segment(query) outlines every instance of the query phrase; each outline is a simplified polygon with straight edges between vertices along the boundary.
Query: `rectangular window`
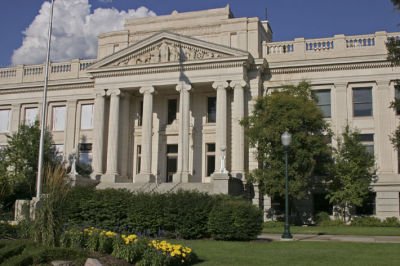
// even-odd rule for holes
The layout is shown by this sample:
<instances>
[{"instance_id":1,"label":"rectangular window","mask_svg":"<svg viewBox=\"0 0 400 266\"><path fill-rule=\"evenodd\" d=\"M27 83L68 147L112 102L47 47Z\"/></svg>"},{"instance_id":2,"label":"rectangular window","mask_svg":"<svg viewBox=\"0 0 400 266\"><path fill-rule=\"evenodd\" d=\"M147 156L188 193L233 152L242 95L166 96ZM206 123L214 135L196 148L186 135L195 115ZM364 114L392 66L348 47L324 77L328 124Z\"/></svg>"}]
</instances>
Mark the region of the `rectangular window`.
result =
<instances>
[{"instance_id":1,"label":"rectangular window","mask_svg":"<svg viewBox=\"0 0 400 266\"><path fill-rule=\"evenodd\" d=\"M207 108L207 122L210 123L215 123L216 121L216 97L208 97Z\"/></svg>"},{"instance_id":2,"label":"rectangular window","mask_svg":"<svg viewBox=\"0 0 400 266\"><path fill-rule=\"evenodd\" d=\"M171 125L176 118L177 108L177 99L169 99L168 102L168 114L167 123Z\"/></svg>"},{"instance_id":3,"label":"rectangular window","mask_svg":"<svg viewBox=\"0 0 400 266\"><path fill-rule=\"evenodd\" d=\"M360 141L366 148L367 152L373 155L374 155L374 134L361 134L359 135Z\"/></svg>"},{"instance_id":4,"label":"rectangular window","mask_svg":"<svg viewBox=\"0 0 400 266\"><path fill-rule=\"evenodd\" d=\"M66 119L66 106L54 106L53 109L53 113L52 130L55 131L62 131L65 129Z\"/></svg>"},{"instance_id":5,"label":"rectangular window","mask_svg":"<svg viewBox=\"0 0 400 266\"><path fill-rule=\"evenodd\" d=\"M142 126L142 124L143 120L142 122L143 114L143 101L140 101L140 105L139 108L140 106L139 113L138 122L138 126Z\"/></svg>"},{"instance_id":6,"label":"rectangular window","mask_svg":"<svg viewBox=\"0 0 400 266\"><path fill-rule=\"evenodd\" d=\"M215 143L207 143L206 146L206 165L207 175L205 176L211 176L212 174L215 170Z\"/></svg>"},{"instance_id":7,"label":"rectangular window","mask_svg":"<svg viewBox=\"0 0 400 266\"><path fill-rule=\"evenodd\" d=\"M400 101L400 86L396 86L395 89L395 99L396 101ZM400 107L399 105L396 109L396 114L399 115L400 115Z\"/></svg>"},{"instance_id":8,"label":"rectangular window","mask_svg":"<svg viewBox=\"0 0 400 266\"><path fill-rule=\"evenodd\" d=\"M4 110L0 110L0 133L5 133L10 131L11 117L11 111L10 109L6 109Z\"/></svg>"},{"instance_id":9,"label":"rectangular window","mask_svg":"<svg viewBox=\"0 0 400 266\"><path fill-rule=\"evenodd\" d=\"M317 103L318 107L321 109L324 118L330 118L331 116L331 90L316 90L315 93L317 97Z\"/></svg>"},{"instance_id":10,"label":"rectangular window","mask_svg":"<svg viewBox=\"0 0 400 266\"><path fill-rule=\"evenodd\" d=\"M35 108L26 108L25 111L25 124L26 126L30 126L34 124L37 119L38 121L38 108L34 107Z\"/></svg>"},{"instance_id":11,"label":"rectangular window","mask_svg":"<svg viewBox=\"0 0 400 266\"><path fill-rule=\"evenodd\" d=\"M168 183L173 181L173 175L176 173L177 169L177 163L178 149L178 145L176 144L171 144L167 145L167 173L166 180L164 180Z\"/></svg>"},{"instance_id":12,"label":"rectangular window","mask_svg":"<svg viewBox=\"0 0 400 266\"><path fill-rule=\"evenodd\" d=\"M141 169L141 145L137 145L137 153L136 168L136 174L139 174Z\"/></svg>"},{"instance_id":13,"label":"rectangular window","mask_svg":"<svg viewBox=\"0 0 400 266\"><path fill-rule=\"evenodd\" d=\"M64 150L64 145L62 144L55 144L54 146L57 154L57 158L61 161L63 160Z\"/></svg>"},{"instance_id":14,"label":"rectangular window","mask_svg":"<svg viewBox=\"0 0 400 266\"><path fill-rule=\"evenodd\" d=\"M372 94L372 88L370 87L368 88L353 88L353 109L354 115L355 117L360 116L371 116L373 115Z\"/></svg>"},{"instance_id":15,"label":"rectangular window","mask_svg":"<svg viewBox=\"0 0 400 266\"><path fill-rule=\"evenodd\" d=\"M90 143L80 143L79 146L79 163L83 164L88 165L90 166L92 163L92 144Z\"/></svg>"},{"instance_id":16,"label":"rectangular window","mask_svg":"<svg viewBox=\"0 0 400 266\"><path fill-rule=\"evenodd\" d=\"M86 105L81 105L81 130L86 130L93 129L93 104L84 104Z\"/></svg>"}]
</instances>

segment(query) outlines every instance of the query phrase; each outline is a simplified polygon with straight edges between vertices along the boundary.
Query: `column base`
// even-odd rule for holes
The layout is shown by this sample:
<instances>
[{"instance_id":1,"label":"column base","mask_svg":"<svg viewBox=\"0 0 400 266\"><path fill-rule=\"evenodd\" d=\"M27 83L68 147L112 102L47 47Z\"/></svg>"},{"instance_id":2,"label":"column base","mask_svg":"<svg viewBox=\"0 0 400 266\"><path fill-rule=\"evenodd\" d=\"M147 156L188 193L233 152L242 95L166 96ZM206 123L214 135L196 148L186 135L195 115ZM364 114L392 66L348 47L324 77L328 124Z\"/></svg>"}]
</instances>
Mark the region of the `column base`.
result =
<instances>
[{"instance_id":1,"label":"column base","mask_svg":"<svg viewBox=\"0 0 400 266\"><path fill-rule=\"evenodd\" d=\"M192 175L188 173L184 173L182 172L180 173L176 173L173 175L173 179L172 182L175 183L188 183L192 181Z\"/></svg>"},{"instance_id":2,"label":"column base","mask_svg":"<svg viewBox=\"0 0 400 266\"><path fill-rule=\"evenodd\" d=\"M155 181L155 176L153 174L149 173L150 174L144 173L139 173L141 174L137 174L135 178L135 183L154 183Z\"/></svg>"},{"instance_id":3,"label":"column base","mask_svg":"<svg viewBox=\"0 0 400 266\"><path fill-rule=\"evenodd\" d=\"M211 175L213 186L213 193L216 194L229 194L229 185L230 177L228 173L219 173L215 172Z\"/></svg>"},{"instance_id":4,"label":"column base","mask_svg":"<svg viewBox=\"0 0 400 266\"><path fill-rule=\"evenodd\" d=\"M125 178L121 176L117 173L111 173L113 174L107 173L103 175L101 175L101 179L100 179L102 183L113 183L124 182L125 180Z\"/></svg>"},{"instance_id":5,"label":"column base","mask_svg":"<svg viewBox=\"0 0 400 266\"><path fill-rule=\"evenodd\" d=\"M100 181L101 177L103 174L100 172L92 172L90 175L90 179L98 181Z\"/></svg>"}]
</instances>

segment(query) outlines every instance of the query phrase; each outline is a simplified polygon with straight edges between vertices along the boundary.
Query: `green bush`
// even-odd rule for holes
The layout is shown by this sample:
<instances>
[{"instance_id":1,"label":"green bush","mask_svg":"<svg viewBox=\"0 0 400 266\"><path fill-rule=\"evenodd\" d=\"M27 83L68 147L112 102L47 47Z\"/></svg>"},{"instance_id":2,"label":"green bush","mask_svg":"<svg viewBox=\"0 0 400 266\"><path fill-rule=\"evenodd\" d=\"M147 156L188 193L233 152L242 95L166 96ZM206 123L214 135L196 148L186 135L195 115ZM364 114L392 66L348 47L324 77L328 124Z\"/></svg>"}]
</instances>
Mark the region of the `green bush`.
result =
<instances>
[{"instance_id":1,"label":"green bush","mask_svg":"<svg viewBox=\"0 0 400 266\"><path fill-rule=\"evenodd\" d=\"M331 220L330 215L326 212L320 212L315 215L315 221L318 225L319 224L323 222L329 221Z\"/></svg>"},{"instance_id":2,"label":"green bush","mask_svg":"<svg viewBox=\"0 0 400 266\"><path fill-rule=\"evenodd\" d=\"M15 225L11 225L7 223L4 223L0 222L0 239L9 238L16 238L17 236L17 226Z\"/></svg>"},{"instance_id":3,"label":"green bush","mask_svg":"<svg viewBox=\"0 0 400 266\"><path fill-rule=\"evenodd\" d=\"M25 241L21 241L19 240L17 241L5 241L1 242L6 245L0 249L0 263L1 263L9 258L17 255L23 253L21 252L25 249L26 245Z\"/></svg>"},{"instance_id":4,"label":"green bush","mask_svg":"<svg viewBox=\"0 0 400 266\"><path fill-rule=\"evenodd\" d=\"M212 237L218 240L248 240L256 238L258 234L262 232L263 218L262 211L257 208L249 202L228 200L229 201L223 201L219 204L215 205L210 214L208 224L208 229Z\"/></svg>"},{"instance_id":5,"label":"green bush","mask_svg":"<svg viewBox=\"0 0 400 266\"><path fill-rule=\"evenodd\" d=\"M398 218L396 217L388 217L382 222L382 226L389 227L398 227L400 226L400 222Z\"/></svg>"},{"instance_id":6,"label":"green bush","mask_svg":"<svg viewBox=\"0 0 400 266\"><path fill-rule=\"evenodd\" d=\"M359 217L355 217L351 222L351 226L361 226L374 227L378 227L382 226L382 223L380 219L375 217L367 216L363 216Z\"/></svg>"}]
</instances>

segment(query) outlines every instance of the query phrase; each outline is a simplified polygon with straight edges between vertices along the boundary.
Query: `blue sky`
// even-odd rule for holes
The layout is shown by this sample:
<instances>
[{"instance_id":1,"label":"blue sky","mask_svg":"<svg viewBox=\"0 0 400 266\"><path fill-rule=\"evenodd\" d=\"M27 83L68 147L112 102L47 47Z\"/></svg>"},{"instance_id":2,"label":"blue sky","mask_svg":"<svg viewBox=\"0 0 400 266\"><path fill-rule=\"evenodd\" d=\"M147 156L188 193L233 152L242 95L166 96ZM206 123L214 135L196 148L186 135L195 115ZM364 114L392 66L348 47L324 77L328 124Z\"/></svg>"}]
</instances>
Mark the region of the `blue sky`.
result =
<instances>
[{"instance_id":1,"label":"blue sky","mask_svg":"<svg viewBox=\"0 0 400 266\"><path fill-rule=\"evenodd\" d=\"M149 10L141 10L140 14L148 14L152 11L158 15L170 14L175 9L179 12L191 11L222 7L229 3L235 17L259 17L264 20L265 16L265 8L268 8L268 18L274 32L274 41L291 40L297 37L313 38L330 37L336 34L356 35L373 33L380 30L385 30L389 32L399 31L400 13L394 10L390 0L287 0L283 1L273 0L233 0L229 1L223 0L204 0L198 1L184 0L169 0L165 1L145 0L140 1L132 0L89 0L91 13L98 8L115 8L119 11L138 8L142 5ZM21 47L24 37L22 32L30 26L38 15L44 0L3 0L0 12L0 33L2 37L0 44L0 67L5 67L12 64L12 57L15 50ZM61 45L55 44L54 61L78 54L82 57L91 57L96 47L92 48L92 52L80 53L74 51L57 56L57 51L69 50ZM25 52L21 51L19 58L13 61L18 63L25 62L40 62L42 55L26 59L31 51L27 45ZM75 25L69 30L58 31L57 40L67 45L72 46L65 41L74 27L79 29L79 25ZM47 28L37 18L36 28L32 26L33 30L47 32ZM68 22L68 17L62 16L66 20L59 22L60 28ZM79 49L78 41L73 42ZM86 0L67 0L71 1L88 1ZM38 36L44 36L37 33L31 33ZM66 0L56 0L56 6L58 1L68 1ZM86 45L81 45L81 50Z\"/></svg>"}]
</instances>

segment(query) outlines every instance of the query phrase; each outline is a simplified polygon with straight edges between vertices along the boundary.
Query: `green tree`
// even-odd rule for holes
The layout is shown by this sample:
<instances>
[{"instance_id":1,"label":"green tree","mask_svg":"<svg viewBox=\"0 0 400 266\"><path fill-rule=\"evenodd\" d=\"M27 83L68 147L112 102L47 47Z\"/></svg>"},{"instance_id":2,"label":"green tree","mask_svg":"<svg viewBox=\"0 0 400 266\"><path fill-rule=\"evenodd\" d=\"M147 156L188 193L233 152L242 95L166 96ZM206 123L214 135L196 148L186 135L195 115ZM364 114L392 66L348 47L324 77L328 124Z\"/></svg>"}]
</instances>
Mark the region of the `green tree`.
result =
<instances>
[{"instance_id":1,"label":"green tree","mask_svg":"<svg viewBox=\"0 0 400 266\"><path fill-rule=\"evenodd\" d=\"M331 179L329 183L327 199L332 203L339 207L341 217L346 221L346 214L348 207L362 206L363 200L367 197L370 190L370 183L376 181L375 160L374 155L368 152L365 146L360 143L360 137L358 131L351 131L350 127L346 126L341 138L337 138L337 148L333 151L334 164L331 165Z\"/></svg>"},{"instance_id":2,"label":"green tree","mask_svg":"<svg viewBox=\"0 0 400 266\"><path fill-rule=\"evenodd\" d=\"M393 66L400 66L400 39L390 38L386 44L388 52L388 56L387 59L391 62ZM397 151L400 151L400 125L390 137L391 141L393 145ZM400 99L398 98L391 102L391 103L390 107L395 110L395 111L400 110ZM395 8L395 9L400 10L400 0L391 0ZM396 84L399 84L399 80L397 80Z\"/></svg>"},{"instance_id":3,"label":"green tree","mask_svg":"<svg viewBox=\"0 0 400 266\"><path fill-rule=\"evenodd\" d=\"M40 136L39 122L30 126L20 125L18 131L7 136L7 145L0 153L0 207L4 210L10 210L16 199L29 199L35 195L36 187L35 188L38 163L38 159ZM43 159L44 165L54 166L60 163L57 157L56 151L54 147L51 134L46 132L44 140L44 157Z\"/></svg>"},{"instance_id":4,"label":"green tree","mask_svg":"<svg viewBox=\"0 0 400 266\"><path fill-rule=\"evenodd\" d=\"M288 86L277 92L274 92L256 100L253 114L242 121L250 146L257 149L256 157L259 163L259 168L250 172L249 180L258 182L265 193L272 197L285 195L285 172L284 149L281 143L281 134L288 129L292 136L292 141L289 152L289 195L293 198L301 199L315 187L319 187L324 184L327 167L331 160L331 152L326 138L330 136L329 126L323 118L323 114L316 104L316 98L312 92L310 84L306 82L302 82L295 86ZM328 132L328 136L323 134Z\"/></svg>"}]
</instances>

